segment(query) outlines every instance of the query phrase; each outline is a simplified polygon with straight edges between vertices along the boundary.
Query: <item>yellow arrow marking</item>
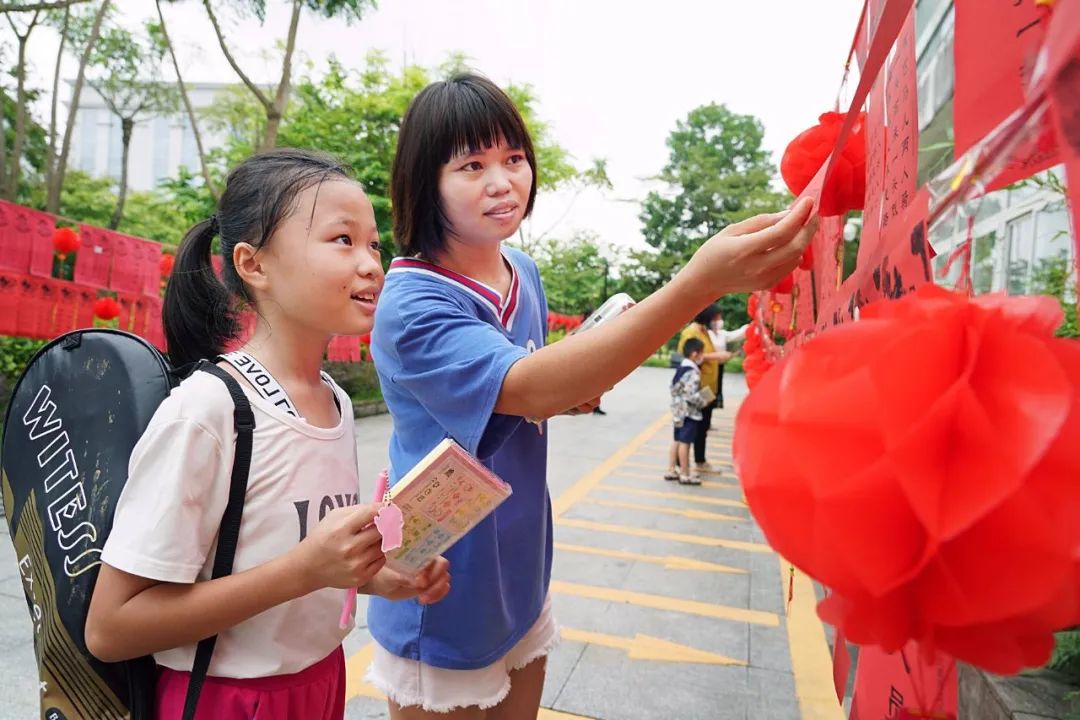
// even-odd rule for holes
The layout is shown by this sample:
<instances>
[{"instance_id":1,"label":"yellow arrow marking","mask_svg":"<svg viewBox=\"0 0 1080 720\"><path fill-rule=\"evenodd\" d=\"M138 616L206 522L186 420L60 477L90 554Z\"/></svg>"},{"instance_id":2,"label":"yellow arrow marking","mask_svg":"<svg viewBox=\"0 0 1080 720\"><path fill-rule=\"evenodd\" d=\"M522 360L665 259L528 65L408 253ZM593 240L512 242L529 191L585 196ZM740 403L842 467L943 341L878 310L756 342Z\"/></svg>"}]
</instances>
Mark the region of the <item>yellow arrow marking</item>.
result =
<instances>
[{"instance_id":1,"label":"yellow arrow marking","mask_svg":"<svg viewBox=\"0 0 1080 720\"><path fill-rule=\"evenodd\" d=\"M733 540L697 534L690 534L676 533L657 530L568 518L560 518L555 522L560 526L614 533L671 541L752 552L772 553L772 549L768 545L751 542Z\"/></svg>"},{"instance_id":2,"label":"yellow arrow marking","mask_svg":"<svg viewBox=\"0 0 1080 720\"><path fill-rule=\"evenodd\" d=\"M670 492L642 489L613 483L598 485L594 490L599 491L633 495L638 496L674 499L691 503L738 508L747 508L746 504L742 501L723 498L702 497L686 492Z\"/></svg>"},{"instance_id":3,"label":"yellow arrow marking","mask_svg":"<svg viewBox=\"0 0 1080 720\"><path fill-rule=\"evenodd\" d=\"M552 502L552 514L557 518L573 505L587 495L590 490L610 474L642 445L652 437L665 424L670 421L670 417L666 412L651 425L618 451L571 486Z\"/></svg>"},{"instance_id":4,"label":"yellow arrow marking","mask_svg":"<svg viewBox=\"0 0 1080 720\"><path fill-rule=\"evenodd\" d=\"M362 696L384 701L387 697L373 686L362 680L372 660L374 649L374 642L369 642L356 653L346 659L346 701L352 698Z\"/></svg>"},{"instance_id":5,"label":"yellow arrow marking","mask_svg":"<svg viewBox=\"0 0 1080 720\"><path fill-rule=\"evenodd\" d=\"M679 570L713 572L736 574L746 574L747 570L680 556L661 556L642 554L625 551L556 542L554 546L557 550L602 556L661 565L670 570Z\"/></svg>"},{"instance_id":6,"label":"yellow arrow marking","mask_svg":"<svg viewBox=\"0 0 1080 720\"><path fill-rule=\"evenodd\" d=\"M581 503L616 508L645 511L650 513L672 515L691 519L742 522L750 520L745 516L734 516L694 509L683 509L647 504L589 498L582 498Z\"/></svg>"},{"instance_id":7,"label":"yellow arrow marking","mask_svg":"<svg viewBox=\"0 0 1080 720\"><path fill-rule=\"evenodd\" d=\"M767 612L708 603L652 594L552 580L550 588L551 592L604 601L629 604L655 609L672 611L713 618L773 627L779 626L779 619L776 614Z\"/></svg>"},{"instance_id":8,"label":"yellow arrow marking","mask_svg":"<svg viewBox=\"0 0 1080 720\"><path fill-rule=\"evenodd\" d=\"M586 631L563 627L561 631L562 637L568 640L608 647L625 651L630 659L659 662L671 662L745 666L746 662L646 635L637 634L632 638Z\"/></svg>"}]
</instances>

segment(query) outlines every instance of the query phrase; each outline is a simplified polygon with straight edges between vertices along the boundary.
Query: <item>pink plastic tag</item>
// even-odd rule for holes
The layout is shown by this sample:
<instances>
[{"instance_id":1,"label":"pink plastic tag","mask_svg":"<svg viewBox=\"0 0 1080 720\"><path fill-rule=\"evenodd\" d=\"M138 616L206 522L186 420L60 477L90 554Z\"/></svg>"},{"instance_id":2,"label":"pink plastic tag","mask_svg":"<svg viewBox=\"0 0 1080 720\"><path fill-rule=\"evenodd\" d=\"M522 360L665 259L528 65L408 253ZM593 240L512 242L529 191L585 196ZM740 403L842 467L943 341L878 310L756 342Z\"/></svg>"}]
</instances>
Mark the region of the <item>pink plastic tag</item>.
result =
<instances>
[{"instance_id":1,"label":"pink plastic tag","mask_svg":"<svg viewBox=\"0 0 1080 720\"><path fill-rule=\"evenodd\" d=\"M374 521L377 528L382 536L382 550L385 553L396 549L402 546L403 516L401 510L395 505L391 503L381 508L376 515Z\"/></svg>"}]
</instances>

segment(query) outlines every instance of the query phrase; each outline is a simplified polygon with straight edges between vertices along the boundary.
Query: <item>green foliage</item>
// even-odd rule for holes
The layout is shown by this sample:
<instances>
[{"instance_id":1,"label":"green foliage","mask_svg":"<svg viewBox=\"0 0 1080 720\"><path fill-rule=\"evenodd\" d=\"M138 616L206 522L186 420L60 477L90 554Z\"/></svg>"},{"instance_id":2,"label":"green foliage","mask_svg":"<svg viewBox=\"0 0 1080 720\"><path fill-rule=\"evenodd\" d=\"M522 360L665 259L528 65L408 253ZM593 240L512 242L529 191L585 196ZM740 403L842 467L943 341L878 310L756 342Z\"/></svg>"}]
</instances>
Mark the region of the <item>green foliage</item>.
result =
<instances>
[{"instance_id":1,"label":"green foliage","mask_svg":"<svg viewBox=\"0 0 1080 720\"><path fill-rule=\"evenodd\" d=\"M1035 293L1054 297L1061 305L1064 315L1064 321L1055 333L1059 337L1080 337L1080 328L1078 328L1077 299L1073 290L1070 261L1067 253L1063 251L1056 256L1040 259L1032 273L1032 288Z\"/></svg>"},{"instance_id":2,"label":"green foliage","mask_svg":"<svg viewBox=\"0 0 1080 720\"><path fill-rule=\"evenodd\" d=\"M0 428L3 424L3 419L16 381L34 355L47 342L37 340L0 336Z\"/></svg>"},{"instance_id":3,"label":"green foliage","mask_svg":"<svg viewBox=\"0 0 1080 720\"><path fill-rule=\"evenodd\" d=\"M760 121L752 116L733 113L723 105L713 103L693 109L685 120L680 120L668 138L669 160L657 178L670 186L665 192L650 192L644 202L640 216L646 241L661 252L685 262L703 241L725 227L759 213L776 211L784 206L788 196L773 191L770 186L775 170L762 143L764 130Z\"/></svg>"},{"instance_id":4,"label":"green foliage","mask_svg":"<svg viewBox=\"0 0 1080 720\"><path fill-rule=\"evenodd\" d=\"M569 241L551 240L544 241L533 255L541 274L549 307L557 312L569 314L585 314L597 308L605 299L604 294L610 263L604 256L596 235L588 232L578 232Z\"/></svg>"},{"instance_id":5,"label":"green foliage","mask_svg":"<svg viewBox=\"0 0 1080 720\"><path fill-rule=\"evenodd\" d=\"M1080 628L1057 633L1054 652L1047 667L1067 675L1073 683L1080 684Z\"/></svg>"},{"instance_id":6,"label":"green foliage","mask_svg":"<svg viewBox=\"0 0 1080 720\"><path fill-rule=\"evenodd\" d=\"M724 364L724 368L725 372L736 373L743 373L743 366L744 358L741 356L735 356Z\"/></svg>"},{"instance_id":7,"label":"green foliage","mask_svg":"<svg viewBox=\"0 0 1080 720\"><path fill-rule=\"evenodd\" d=\"M382 399L381 389L375 369L374 364L370 362L352 363L328 363L324 363L324 368L351 398L354 403L367 402Z\"/></svg>"}]
</instances>

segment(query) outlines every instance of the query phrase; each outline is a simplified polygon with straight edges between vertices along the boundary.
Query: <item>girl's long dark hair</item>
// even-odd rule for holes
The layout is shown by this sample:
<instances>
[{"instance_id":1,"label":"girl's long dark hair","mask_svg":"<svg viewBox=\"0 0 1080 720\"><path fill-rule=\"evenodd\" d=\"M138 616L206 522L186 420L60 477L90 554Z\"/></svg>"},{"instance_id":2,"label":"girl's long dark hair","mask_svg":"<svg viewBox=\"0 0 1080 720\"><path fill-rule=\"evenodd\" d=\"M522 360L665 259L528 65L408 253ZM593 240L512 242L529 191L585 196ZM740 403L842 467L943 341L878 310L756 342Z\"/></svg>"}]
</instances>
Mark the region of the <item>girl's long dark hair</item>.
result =
<instances>
[{"instance_id":1,"label":"girl's long dark hair","mask_svg":"<svg viewBox=\"0 0 1080 720\"><path fill-rule=\"evenodd\" d=\"M278 149L249 157L229 173L216 215L191 227L181 242L166 290L163 311L163 320L170 362L179 365L217 356L239 331L237 312L240 299L246 298L247 293L233 263L233 252L238 242L245 242L256 248L263 248L281 223L295 211L297 196L306 189L327 179L351 179L348 170L334 158L320 153L296 149ZM221 278L215 273L211 259L213 239L220 236L220 253L223 260Z\"/></svg>"}]
</instances>

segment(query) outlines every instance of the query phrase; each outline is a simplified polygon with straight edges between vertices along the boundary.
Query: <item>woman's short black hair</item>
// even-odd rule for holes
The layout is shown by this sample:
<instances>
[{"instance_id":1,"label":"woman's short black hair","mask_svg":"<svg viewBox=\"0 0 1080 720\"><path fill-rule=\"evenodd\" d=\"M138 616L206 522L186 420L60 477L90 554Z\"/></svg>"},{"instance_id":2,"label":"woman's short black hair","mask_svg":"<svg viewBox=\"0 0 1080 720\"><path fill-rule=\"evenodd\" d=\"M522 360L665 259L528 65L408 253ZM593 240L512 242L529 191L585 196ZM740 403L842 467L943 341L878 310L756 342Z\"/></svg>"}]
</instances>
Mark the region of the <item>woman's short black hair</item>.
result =
<instances>
[{"instance_id":1,"label":"woman's short black hair","mask_svg":"<svg viewBox=\"0 0 1080 720\"><path fill-rule=\"evenodd\" d=\"M444 248L449 225L439 196L439 180L442 167L455 155L479 151L502 142L523 152L533 172L533 179L524 216L532 212L537 186L537 170L532 142L523 118L510 97L490 80L476 74L458 74L447 80L430 84L413 99L402 121L391 176L394 239L402 256L432 255Z\"/></svg>"},{"instance_id":2,"label":"woman's short black hair","mask_svg":"<svg viewBox=\"0 0 1080 720\"><path fill-rule=\"evenodd\" d=\"M711 324L714 318L721 313L720 308L714 302L702 310L694 317L694 322L707 327Z\"/></svg>"}]
</instances>

